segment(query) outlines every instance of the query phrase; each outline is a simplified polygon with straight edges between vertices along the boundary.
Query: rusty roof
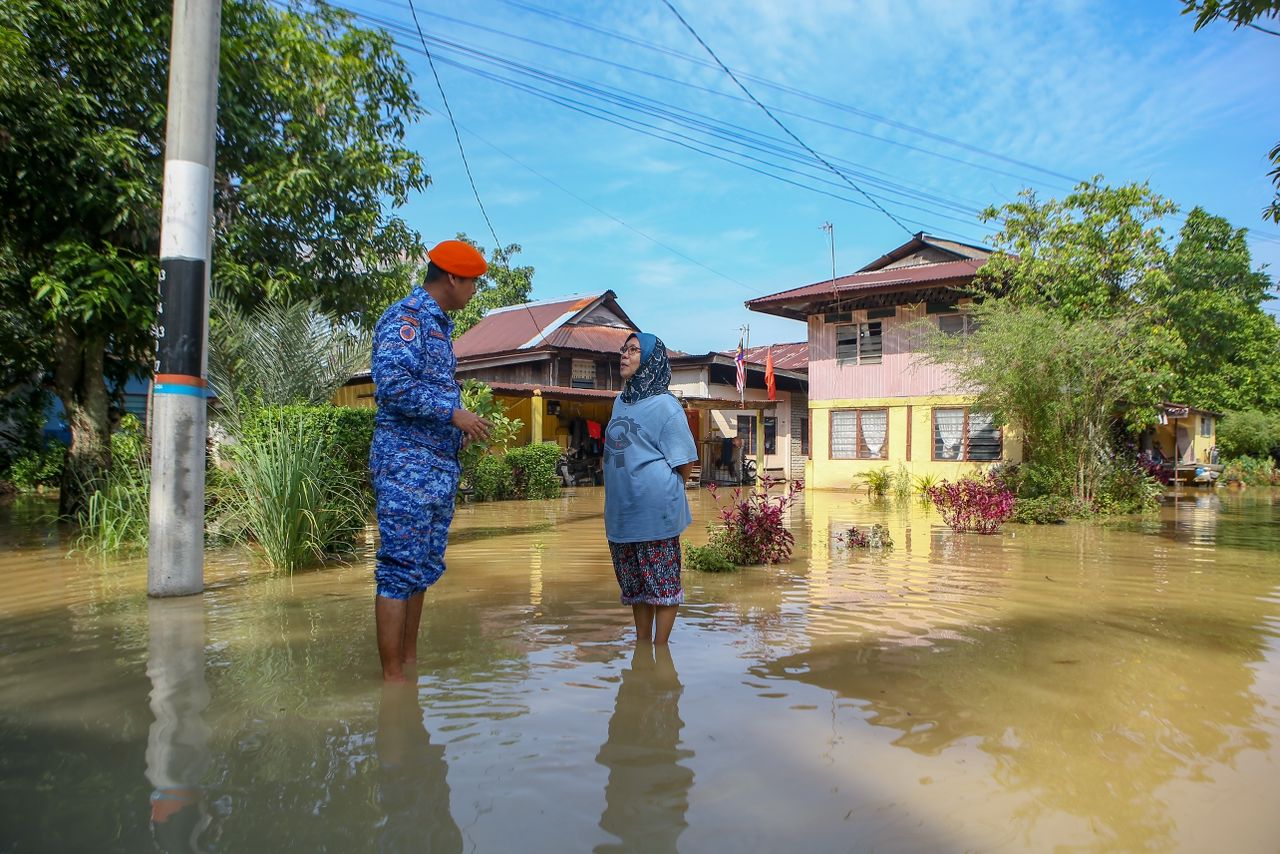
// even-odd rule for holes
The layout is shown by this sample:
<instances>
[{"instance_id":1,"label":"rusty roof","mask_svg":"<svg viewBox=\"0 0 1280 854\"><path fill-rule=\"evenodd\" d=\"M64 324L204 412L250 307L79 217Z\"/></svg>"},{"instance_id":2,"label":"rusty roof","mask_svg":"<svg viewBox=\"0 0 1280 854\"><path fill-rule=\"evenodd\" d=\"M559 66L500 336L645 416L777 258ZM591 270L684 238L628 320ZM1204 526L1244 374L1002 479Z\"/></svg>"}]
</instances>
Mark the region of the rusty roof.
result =
<instances>
[{"instance_id":1,"label":"rusty roof","mask_svg":"<svg viewBox=\"0 0 1280 854\"><path fill-rule=\"evenodd\" d=\"M808 364L808 341L767 345L747 348L745 356L748 363L753 363L762 365L766 364L767 353L772 347L773 359L774 370L786 370L802 372L807 372ZM726 351L723 354L732 357L736 355L736 350Z\"/></svg>"},{"instance_id":2,"label":"rusty roof","mask_svg":"<svg viewBox=\"0 0 1280 854\"><path fill-rule=\"evenodd\" d=\"M498 354L555 347L590 350L616 350L635 327L617 303L615 292L608 290L602 293L579 295L494 309L454 342L455 355L461 360ZM621 326L593 324L577 328L593 330L613 329L623 338L611 344L616 336L589 332L576 338L559 334L602 306L617 317ZM576 341L567 345L555 341Z\"/></svg>"}]
</instances>

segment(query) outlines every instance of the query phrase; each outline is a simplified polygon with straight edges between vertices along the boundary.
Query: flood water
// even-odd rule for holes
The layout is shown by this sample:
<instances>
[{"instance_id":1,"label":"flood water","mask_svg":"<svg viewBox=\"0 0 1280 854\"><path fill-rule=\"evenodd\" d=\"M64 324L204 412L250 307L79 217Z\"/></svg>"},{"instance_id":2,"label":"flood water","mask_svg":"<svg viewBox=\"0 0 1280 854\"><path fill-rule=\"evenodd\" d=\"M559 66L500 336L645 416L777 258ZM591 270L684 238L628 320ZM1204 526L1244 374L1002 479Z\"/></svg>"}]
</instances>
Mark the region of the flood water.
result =
<instances>
[{"instance_id":1,"label":"flood water","mask_svg":"<svg viewBox=\"0 0 1280 854\"><path fill-rule=\"evenodd\" d=\"M686 598L668 651L634 647L629 610L619 605L603 533L601 490L583 487L552 501L460 506L443 580L426 595L416 687L382 689L373 641L371 551L349 564L283 576L267 573L243 550L208 555L204 596L148 601L144 558L103 561L68 555L67 541L26 503L0 508L0 851L515 851L1156 851L1277 852L1280 837L1280 492L1189 493L1154 516L1043 528L1009 526L998 536L954 535L920 505L873 505L836 493L810 493L790 514L798 545L793 563L720 576L685 572ZM843 548L830 533L876 521L888 526L897 547L881 554ZM691 493L696 521L686 540L702 542L716 503L706 491Z\"/></svg>"}]
</instances>

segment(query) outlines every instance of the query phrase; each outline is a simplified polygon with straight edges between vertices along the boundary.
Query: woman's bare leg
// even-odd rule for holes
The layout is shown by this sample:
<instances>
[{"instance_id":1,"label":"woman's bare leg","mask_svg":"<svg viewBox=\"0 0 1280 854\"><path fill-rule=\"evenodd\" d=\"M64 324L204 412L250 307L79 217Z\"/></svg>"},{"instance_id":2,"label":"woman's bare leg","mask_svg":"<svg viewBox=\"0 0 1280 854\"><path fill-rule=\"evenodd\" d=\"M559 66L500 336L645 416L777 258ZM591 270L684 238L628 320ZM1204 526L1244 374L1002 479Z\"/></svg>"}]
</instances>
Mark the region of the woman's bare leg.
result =
<instances>
[{"instance_id":1,"label":"woman's bare leg","mask_svg":"<svg viewBox=\"0 0 1280 854\"><path fill-rule=\"evenodd\" d=\"M653 606L654 612L655 631L653 638L656 645L666 645L675 622L678 605L672 605L668 606Z\"/></svg>"},{"instance_id":2,"label":"woman's bare leg","mask_svg":"<svg viewBox=\"0 0 1280 854\"><path fill-rule=\"evenodd\" d=\"M653 640L654 611L655 606L644 603L632 604L635 625L637 633L637 641L649 642Z\"/></svg>"}]
</instances>

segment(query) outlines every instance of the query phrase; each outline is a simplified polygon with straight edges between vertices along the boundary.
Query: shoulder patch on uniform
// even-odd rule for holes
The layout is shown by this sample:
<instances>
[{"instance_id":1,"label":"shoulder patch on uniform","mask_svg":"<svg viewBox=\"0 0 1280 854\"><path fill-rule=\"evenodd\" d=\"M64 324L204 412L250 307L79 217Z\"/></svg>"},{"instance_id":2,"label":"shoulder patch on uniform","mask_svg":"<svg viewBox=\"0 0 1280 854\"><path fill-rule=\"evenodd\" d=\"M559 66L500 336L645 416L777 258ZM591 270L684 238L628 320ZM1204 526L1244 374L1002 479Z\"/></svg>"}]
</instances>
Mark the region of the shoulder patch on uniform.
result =
<instances>
[{"instance_id":1,"label":"shoulder patch on uniform","mask_svg":"<svg viewBox=\"0 0 1280 854\"><path fill-rule=\"evenodd\" d=\"M414 326L406 323L400 327L399 334L402 340L406 342L412 342L416 336L416 330Z\"/></svg>"},{"instance_id":2,"label":"shoulder patch on uniform","mask_svg":"<svg viewBox=\"0 0 1280 854\"><path fill-rule=\"evenodd\" d=\"M441 331L432 329L428 333L429 337L447 341L448 337Z\"/></svg>"},{"instance_id":3,"label":"shoulder patch on uniform","mask_svg":"<svg viewBox=\"0 0 1280 854\"><path fill-rule=\"evenodd\" d=\"M419 321L415 318L407 316L403 316L398 319L404 322L412 325L415 327L419 326Z\"/></svg>"}]
</instances>

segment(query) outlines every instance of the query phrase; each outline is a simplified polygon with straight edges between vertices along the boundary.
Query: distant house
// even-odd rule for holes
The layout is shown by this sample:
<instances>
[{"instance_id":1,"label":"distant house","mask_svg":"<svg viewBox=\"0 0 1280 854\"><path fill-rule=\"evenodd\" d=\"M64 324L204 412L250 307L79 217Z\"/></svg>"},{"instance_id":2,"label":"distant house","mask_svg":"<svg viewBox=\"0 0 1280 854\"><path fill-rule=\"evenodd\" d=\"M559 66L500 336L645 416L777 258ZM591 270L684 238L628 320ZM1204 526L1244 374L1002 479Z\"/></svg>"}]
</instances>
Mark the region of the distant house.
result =
<instances>
[{"instance_id":1,"label":"distant house","mask_svg":"<svg viewBox=\"0 0 1280 854\"><path fill-rule=\"evenodd\" d=\"M517 443L557 442L572 456L597 467L602 453L601 431L623 386L619 351L630 334L640 330L619 304L613 290L494 309L454 342L459 379L475 378L488 384L507 407L507 414L525 424ZM739 404L733 355L713 352L698 357L683 353L667 344L672 364L672 392L681 400L702 456L702 476L710 480L727 474L717 467L723 440L746 430L747 457L782 475L803 471L802 440L793 423L808 415L803 396L806 386L804 344L774 349L777 401L766 400L763 347L749 353L745 406ZM336 404L373 406L373 387L368 370L357 374L335 397Z\"/></svg>"},{"instance_id":2,"label":"distant house","mask_svg":"<svg viewBox=\"0 0 1280 854\"><path fill-rule=\"evenodd\" d=\"M852 274L749 300L747 308L808 323L809 392L812 451L807 482L816 488L848 488L860 472L901 464L914 474L929 472L951 478L998 463L1022 459L1020 438L993 424L990 417L972 410L972 396L956 390L947 366L915 366L907 326L926 318L945 331L961 336L970 332L968 317L960 311L975 273L992 253L988 249L920 234Z\"/></svg>"}]
</instances>

